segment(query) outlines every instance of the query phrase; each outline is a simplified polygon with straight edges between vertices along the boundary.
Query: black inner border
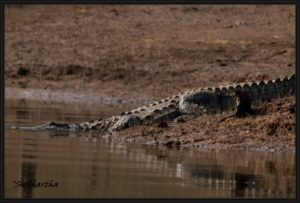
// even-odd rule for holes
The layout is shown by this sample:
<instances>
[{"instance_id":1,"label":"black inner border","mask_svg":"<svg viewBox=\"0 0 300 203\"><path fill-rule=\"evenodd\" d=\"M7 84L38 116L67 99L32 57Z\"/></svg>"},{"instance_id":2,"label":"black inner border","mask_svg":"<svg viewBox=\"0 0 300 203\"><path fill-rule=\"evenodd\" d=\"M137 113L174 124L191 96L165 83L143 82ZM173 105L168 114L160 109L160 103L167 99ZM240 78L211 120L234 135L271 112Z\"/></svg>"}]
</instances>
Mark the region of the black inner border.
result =
<instances>
[{"instance_id":1,"label":"black inner border","mask_svg":"<svg viewBox=\"0 0 300 203\"><path fill-rule=\"evenodd\" d=\"M0 29L1 33L0 38L0 76L1 92L0 97L1 105L0 124L1 133L0 140L1 154L0 165L1 169L0 180L0 201L7 202L17 200L27 202L44 200L42 201L53 201L57 200L68 201L80 201L84 202L87 200L91 201L100 200L109 200L107 199L96 199L92 200L88 199L26 199L5 199L4 194L4 160L5 156L4 151L4 121L5 117L4 110L5 94L4 61L5 55L4 51L5 41L4 31L5 5L12 4L161 4L232 4L290 4L295 5L296 13L296 28L295 32L296 40L296 96L296 167L296 199L273 199L259 200L259 201L276 202L299 202L299 139L298 137L300 128L299 121L299 108L300 110L299 101L299 80L300 76L299 67L299 33L300 11L299 2L296 0L244 0L246 1L238 0L184 0L151 0L98 0L100 1L92 0L21 0L5 0L0 2ZM235 199L165 199L167 201L179 201L183 202L187 200L190 201L203 201L207 200L215 202L232 201L251 201L253 200ZM158 200L154 198L155 199L108 199L114 201L141 201L139 200L148 201ZM258 201L258 199L254 200Z\"/></svg>"}]
</instances>

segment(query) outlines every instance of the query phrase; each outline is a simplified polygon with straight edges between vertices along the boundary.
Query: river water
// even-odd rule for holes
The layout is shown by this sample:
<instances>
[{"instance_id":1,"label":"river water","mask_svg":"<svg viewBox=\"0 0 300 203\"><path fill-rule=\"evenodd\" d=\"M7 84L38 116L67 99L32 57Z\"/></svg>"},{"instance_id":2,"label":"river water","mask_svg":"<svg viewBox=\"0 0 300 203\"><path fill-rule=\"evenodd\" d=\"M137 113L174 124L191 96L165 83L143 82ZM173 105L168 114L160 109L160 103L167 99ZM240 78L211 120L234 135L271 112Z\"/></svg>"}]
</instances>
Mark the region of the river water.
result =
<instances>
[{"instance_id":1,"label":"river water","mask_svg":"<svg viewBox=\"0 0 300 203\"><path fill-rule=\"evenodd\" d=\"M93 105L35 102L27 100L5 100L5 198L141 198L211 198L215 199L240 198L295 198L296 174L296 162L294 153L280 153L248 152L216 150L170 149L160 147L122 143L116 143L92 136L88 133L66 134L50 134L46 132L30 132L11 129L11 125L37 125L51 121L57 121L73 123L95 119L116 114L128 109L128 106L110 105Z\"/></svg>"}]
</instances>

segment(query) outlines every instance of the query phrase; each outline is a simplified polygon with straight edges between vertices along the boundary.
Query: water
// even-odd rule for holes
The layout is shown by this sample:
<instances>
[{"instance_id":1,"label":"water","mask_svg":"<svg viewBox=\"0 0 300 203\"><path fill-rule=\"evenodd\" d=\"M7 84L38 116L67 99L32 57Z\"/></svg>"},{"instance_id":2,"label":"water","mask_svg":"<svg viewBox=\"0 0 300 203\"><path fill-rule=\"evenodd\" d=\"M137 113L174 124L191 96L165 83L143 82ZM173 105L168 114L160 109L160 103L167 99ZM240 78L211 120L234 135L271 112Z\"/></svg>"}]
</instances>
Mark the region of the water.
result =
<instances>
[{"instance_id":1,"label":"water","mask_svg":"<svg viewBox=\"0 0 300 203\"><path fill-rule=\"evenodd\" d=\"M201 151L182 149L168 149L161 147L117 143L93 137L88 133L50 135L44 132L28 132L10 129L10 125L35 125L45 123L49 121L79 122L117 114L129 108L125 106L92 106L57 103L42 103L23 100L5 100L5 198L295 198L296 165L295 154L287 153L272 153L225 151ZM30 187L29 183L36 183L35 187Z\"/></svg>"}]
</instances>

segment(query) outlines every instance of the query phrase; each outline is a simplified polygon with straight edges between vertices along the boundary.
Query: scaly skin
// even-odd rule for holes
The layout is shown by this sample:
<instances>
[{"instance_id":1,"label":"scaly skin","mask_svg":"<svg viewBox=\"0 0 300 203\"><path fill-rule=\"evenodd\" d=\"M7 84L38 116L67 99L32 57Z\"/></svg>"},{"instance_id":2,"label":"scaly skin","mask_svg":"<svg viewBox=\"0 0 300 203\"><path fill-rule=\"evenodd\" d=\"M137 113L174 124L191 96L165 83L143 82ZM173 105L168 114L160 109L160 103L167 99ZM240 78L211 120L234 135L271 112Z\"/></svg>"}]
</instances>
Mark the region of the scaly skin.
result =
<instances>
[{"instance_id":1,"label":"scaly skin","mask_svg":"<svg viewBox=\"0 0 300 203\"><path fill-rule=\"evenodd\" d=\"M125 112L119 115L97 120L75 124L58 123L52 122L43 125L31 127L12 127L18 129L31 130L36 131L40 130L57 131L71 131L75 132L95 130L101 132L106 132L117 131L131 127L131 126L147 124L167 120L173 120L177 117L184 114L194 114L198 115L218 113L226 111L232 111L236 109L236 98L235 91L238 90L247 93L252 103L259 103L262 99L267 98L275 99L276 98L281 98L286 96L295 95L295 75L292 76L274 80L264 81L259 81L247 83L241 83L209 88L202 88L189 91L151 103L128 112Z\"/></svg>"}]
</instances>

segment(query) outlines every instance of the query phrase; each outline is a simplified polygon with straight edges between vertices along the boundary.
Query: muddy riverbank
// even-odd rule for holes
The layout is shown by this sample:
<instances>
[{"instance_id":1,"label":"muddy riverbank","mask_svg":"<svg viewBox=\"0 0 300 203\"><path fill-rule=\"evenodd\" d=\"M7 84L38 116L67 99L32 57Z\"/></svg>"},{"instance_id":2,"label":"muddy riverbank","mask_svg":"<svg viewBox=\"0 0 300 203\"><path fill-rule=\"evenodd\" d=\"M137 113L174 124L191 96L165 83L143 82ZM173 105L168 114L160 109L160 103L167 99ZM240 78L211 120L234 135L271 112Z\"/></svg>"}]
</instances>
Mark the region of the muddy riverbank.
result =
<instances>
[{"instance_id":1,"label":"muddy riverbank","mask_svg":"<svg viewBox=\"0 0 300 203\"><path fill-rule=\"evenodd\" d=\"M7 99L17 99L21 98L45 101L56 101L70 103L101 103L124 104L131 108L162 98L195 88L256 80L274 79L295 73L295 6L285 5L224 5L166 5L162 6L136 5L64 5L37 5L15 6L6 6L5 13L5 95ZM158 126L140 126L107 136L109 139L166 145L172 147L199 147L242 148L271 151L295 149L295 96L280 100L267 102L261 107L265 109L265 114L241 119L232 118L220 123L216 121L227 115L212 115L196 118L185 118L180 121Z\"/></svg>"},{"instance_id":2,"label":"muddy riverbank","mask_svg":"<svg viewBox=\"0 0 300 203\"><path fill-rule=\"evenodd\" d=\"M183 116L171 122L164 122L146 126L139 126L130 128L123 131L117 132L107 136L106 138L116 140L158 145L164 145L168 147L193 147L201 149L235 149L276 152L277 151L295 151L295 136L296 132L295 119L295 97L287 97L289 98L275 100L271 102L264 102L260 108L261 115L259 115L242 118L230 118L224 121L220 121L233 112L199 117Z\"/></svg>"}]
</instances>

